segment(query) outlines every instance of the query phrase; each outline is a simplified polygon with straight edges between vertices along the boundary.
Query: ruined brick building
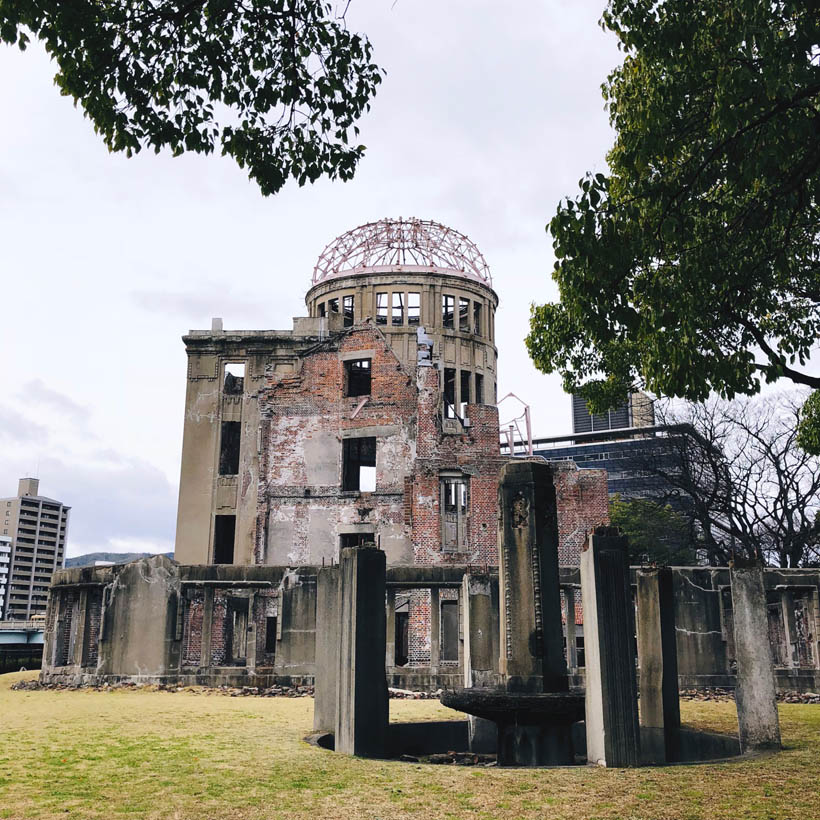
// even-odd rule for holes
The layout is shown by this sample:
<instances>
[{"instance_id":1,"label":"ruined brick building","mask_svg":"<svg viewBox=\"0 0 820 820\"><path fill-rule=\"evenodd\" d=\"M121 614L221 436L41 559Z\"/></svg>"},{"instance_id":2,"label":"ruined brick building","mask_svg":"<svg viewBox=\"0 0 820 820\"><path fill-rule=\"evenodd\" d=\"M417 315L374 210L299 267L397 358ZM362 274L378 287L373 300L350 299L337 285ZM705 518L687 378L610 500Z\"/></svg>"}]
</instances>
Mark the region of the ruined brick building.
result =
<instances>
[{"instance_id":1,"label":"ruined brick building","mask_svg":"<svg viewBox=\"0 0 820 820\"><path fill-rule=\"evenodd\" d=\"M210 684L269 685L276 680L312 680L330 637L318 626L317 613L337 618L322 583L342 547L375 542L386 554L386 668L389 682L405 688L457 687L468 675L491 683L499 681L498 482L502 463L495 396L498 369L493 327L498 300L486 263L472 241L444 226L417 220L385 220L352 230L329 245L318 260L306 298L308 316L294 319L292 330L225 331L216 319L210 331L192 331L183 338L189 359L175 561L159 556L116 567L89 567L58 571L49 593L42 679L98 682L122 679ZM678 671L684 686L733 685L735 658L727 568L677 568L674 573ZM579 469L572 461L550 464L555 491L566 659L571 673L582 679L585 662L583 625L577 620L579 553L590 531L607 520L607 473L600 469ZM815 689L820 679L820 575L812 570L769 570L766 575L770 637L779 686ZM490 649L480 659L470 648L468 621L490 636ZM481 611L465 617L475 595L482 599Z\"/></svg>"},{"instance_id":2,"label":"ruined brick building","mask_svg":"<svg viewBox=\"0 0 820 820\"><path fill-rule=\"evenodd\" d=\"M332 242L320 256L305 300L309 317L295 319L292 331L224 331L218 319L210 331L192 331L184 338L189 364L175 559L184 564L319 564L337 559L339 548L374 541L386 552L389 565L496 564L496 495L500 456L496 398L497 366L494 325L498 301L486 262L470 239L440 224L414 220L385 220L354 229ZM564 515L564 559L570 563L587 531L607 519L605 475L575 471L569 464L558 487Z\"/></svg>"}]
</instances>

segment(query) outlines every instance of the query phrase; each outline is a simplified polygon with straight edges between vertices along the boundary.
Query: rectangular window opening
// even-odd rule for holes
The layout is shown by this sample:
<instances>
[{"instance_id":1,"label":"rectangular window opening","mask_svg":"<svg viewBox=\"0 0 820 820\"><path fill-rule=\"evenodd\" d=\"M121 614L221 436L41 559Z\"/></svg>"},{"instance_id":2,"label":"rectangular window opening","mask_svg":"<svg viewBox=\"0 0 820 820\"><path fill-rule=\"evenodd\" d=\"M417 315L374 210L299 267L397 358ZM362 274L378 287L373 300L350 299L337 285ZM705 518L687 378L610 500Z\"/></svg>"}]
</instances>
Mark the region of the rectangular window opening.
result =
<instances>
[{"instance_id":1,"label":"rectangular window opening","mask_svg":"<svg viewBox=\"0 0 820 820\"><path fill-rule=\"evenodd\" d=\"M339 306L339 298L333 298L328 300L327 305L327 309L329 314L339 314L340 311Z\"/></svg>"},{"instance_id":2,"label":"rectangular window opening","mask_svg":"<svg viewBox=\"0 0 820 820\"><path fill-rule=\"evenodd\" d=\"M360 437L343 439L342 489L346 491L363 492L375 492L376 466L376 437Z\"/></svg>"},{"instance_id":3,"label":"rectangular window opening","mask_svg":"<svg viewBox=\"0 0 820 820\"><path fill-rule=\"evenodd\" d=\"M420 325L420 293L412 292L408 294L408 325Z\"/></svg>"},{"instance_id":4,"label":"rectangular window opening","mask_svg":"<svg viewBox=\"0 0 820 820\"><path fill-rule=\"evenodd\" d=\"M236 522L236 516L232 514L228 515L222 515L218 514L215 516L214 539L214 564L232 564L234 559L235 528Z\"/></svg>"},{"instance_id":5,"label":"rectangular window opening","mask_svg":"<svg viewBox=\"0 0 820 820\"><path fill-rule=\"evenodd\" d=\"M343 297L343 324L345 327L354 325L354 295L347 295Z\"/></svg>"},{"instance_id":6,"label":"rectangular window opening","mask_svg":"<svg viewBox=\"0 0 820 820\"><path fill-rule=\"evenodd\" d=\"M276 649L277 623L277 616L268 616L266 619L265 646L265 652L271 655L275 655Z\"/></svg>"},{"instance_id":7,"label":"rectangular window opening","mask_svg":"<svg viewBox=\"0 0 820 820\"><path fill-rule=\"evenodd\" d=\"M442 541L442 546L444 551L460 551L466 549L469 518L469 488L468 479L463 476L451 476L441 478Z\"/></svg>"},{"instance_id":8,"label":"rectangular window opening","mask_svg":"<svg viewBox=\"0 0 820 820\"><path fill-rule=\"evenodd\" d=\"M318 305L318 314L316 314L320 317L325 317L326 315L326 306L324 302L323 302Z\"/></svg>"},{"instance_id":9,"label":"rectangular window opening","mask_svg":"<svg viewBox=\"0 0 820 820\"><path fill-rule=\"evenodd\" d=\"M469 331L470 329L469 323L470 301L464 298L459 298L459 330L464 331Z\"/></svg>"},{"instance_id":10,"label":"rectangular window opening","mask_svg":"<svg viewBox=\"0 0 820 820\"><path fill-rule=\"evenodd\" d=\"M482 307L481 303L477 302L473 302L473 330L476 335L481 335L481 329Z\"/></svg>"},{"instance_id":11,"label":"rectangular window opening","mask_svg":"<svg viewBox=\"0 0 820 820\"><path fill-rule=\"evenodd\" d=\"M239 471L241 428L241 422L234 421L222 422L221 430L219 470L219 475L226 476L237 475Z\"/></svg>"},{"instance_id":12,"label":"rectangular window opening","mask_svg":"<svg viewBox=\"0 0 820 820\"><path fill-rule=\"evenodd\" d=\"M394 292L392 295L392 325L396 326L400 326L404 324L404 293Z\"/></svg>"},{"instance_id":13,"label":"rectangular window opening","mask_svg":"<svg viewBox=\"0 0 820 820\"><path fill-rule=\"evenodd\" d=\"M351 397L370 395L371 391L371 373L372 371L370 359L359 359L345 362L346 388L346 396Z\"/></svg>"},{"instance_id":14,"label":"rectangular window opening","mask_svg":"<svg viewBox=\"0 0 820 820\"><path fill-rule=\"evenodd\" d=\"M444 412L445 418L455 418L455 410L456 398L455 394L456 384L456 373L455 369L449 368L445 368L443 372L444 374L443 394L444 404Z\"/></svg>"},{"instance_id":15,"label":"rectangular window opening","mask_svg":"<svg viewBox=\"0 0 820 820\"><path fill-rule=\"evenodd\" d=\"M224 370L223 393L227 395L240 395L244 392L245 362L226 362L224 366Z\"/></svg>"},{"instance_id":16,"label":"rectangular window opening","mask_svg":"<svg viewBox=\"0 0 820 820\"><path fill-rule=\"evenodd\" d=\"M476 372L475 377L475 395L474 402L477 404L483 404L484 402L483 379L483 375Z\"/></svg>"},{"instance_id":17,"label":"rectangular window opening","mask_svg":"<svg viewBox=\"0 0 820 820\"><path fill-rule=\"evenodd\" d=\"M450 295L442 295L442 324L444 328L454 328L455 297Z\"/></svg>"},{"instance_id":18,"label":"rectangular window opening","mask_svg":"<svg viewBox=\"0 0 820 820\"><path fill-rule=\"evenodd\" d=\"M376 323L379 325L387 325L388 309L388 293L384 292L376 294Z\"/></svg>"},{"instance_id":19,"label":"rectangular window opening","mask_svg":"<svg viewBox=\"0 0 820 820\"><path fill-rule=\"evenodd\" d=\"M347 548L352 548L375 544L375 536L373 532L367 533L344 533L340 535L340 546L342 549Z\"/></svg>"},{"instance_id":20,"label":"rectangular window opening","mask_svg":"<svg viewBox=\"0 0 820 820\"><path fill-rule=\"evenodd\" d=\"M440 661L457 662L459 657L459 625L458 600L445 600L440 602Z\"/></svg>"},{"instance_id":21,"label":"rectangular window opening","mask_svg":"<svg viewBox=\"0 0 820 820\"><path fill-rule=\"evenodd\" d=\"M466 405L471 403L471 372L466 370L460 370L460 390L461 414L463 418L466 414Z\"/></svg>"}]
</instances>

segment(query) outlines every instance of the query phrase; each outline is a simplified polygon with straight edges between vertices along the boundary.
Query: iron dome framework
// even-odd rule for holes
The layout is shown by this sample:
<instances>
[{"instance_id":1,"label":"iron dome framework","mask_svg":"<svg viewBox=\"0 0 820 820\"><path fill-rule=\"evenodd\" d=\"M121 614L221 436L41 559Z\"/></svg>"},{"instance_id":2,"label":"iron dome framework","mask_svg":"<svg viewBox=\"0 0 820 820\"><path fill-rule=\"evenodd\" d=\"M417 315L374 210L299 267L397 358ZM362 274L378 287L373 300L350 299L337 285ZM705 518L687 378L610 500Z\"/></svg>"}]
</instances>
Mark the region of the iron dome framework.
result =
<instances>
[{"instance_id":1,"label":"iron dome framework","mask_svg":"<svg viewBox=\"0 0 820 820\"><path fill-rule=\"evenodd\" d=\"M341 275L403 271L454 274L478 281L492 288L492 279L488 265L477 247L467 236L437 222L415 218L386 219L362 225L343 234L327 245L321 254L314 269L312 281L314 285Z\"/></svg>"}]
</instances>

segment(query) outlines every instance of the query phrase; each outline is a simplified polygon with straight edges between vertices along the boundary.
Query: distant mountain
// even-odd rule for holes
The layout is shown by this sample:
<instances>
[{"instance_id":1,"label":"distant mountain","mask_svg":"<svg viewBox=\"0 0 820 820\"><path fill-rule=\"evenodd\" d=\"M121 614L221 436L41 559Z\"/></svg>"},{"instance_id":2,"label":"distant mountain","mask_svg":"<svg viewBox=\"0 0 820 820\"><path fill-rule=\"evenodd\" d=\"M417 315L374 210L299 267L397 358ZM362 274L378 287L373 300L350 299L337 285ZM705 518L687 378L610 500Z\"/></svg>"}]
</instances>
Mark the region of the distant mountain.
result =
<instances>
[{"instance_id":1,"label":"distant mountain","mask_svg":"<svg viewBox=\"0 0 820 820\"><path fill-rule=\"evenodd\" d=\"M65 562L65 568L73 567L92 566L98 561L112 562L117 564L130 562L144 557L148 557L154 554L146 552L118 553L109 552L96 552L88 554L67 558ZM167 558L173 558L173 552L163 553Z\"/></svg>"}]
</instances>

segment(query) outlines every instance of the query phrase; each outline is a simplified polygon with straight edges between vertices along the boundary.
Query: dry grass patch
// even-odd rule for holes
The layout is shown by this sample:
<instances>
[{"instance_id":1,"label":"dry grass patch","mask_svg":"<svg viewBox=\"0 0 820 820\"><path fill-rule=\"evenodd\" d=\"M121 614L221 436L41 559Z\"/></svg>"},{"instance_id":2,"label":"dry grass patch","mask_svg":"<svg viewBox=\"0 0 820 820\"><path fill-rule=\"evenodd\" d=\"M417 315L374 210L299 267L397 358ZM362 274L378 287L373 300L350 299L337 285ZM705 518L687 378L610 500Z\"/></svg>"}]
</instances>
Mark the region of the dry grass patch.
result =
<instances>
[{"instance_id":1,"label":"dry grass patch","mask_svg":"<svg viewBox=\"0 0 820 820\"><path fill-rule=\"evenodd\" d=\"M0 676L0 818L102 820L125 818L222 819L242 820L352 818L399 820L406 818L548 818L552 820L708 820L807 820L820 817L817 770L820 747L820 706L783 704L780 713L786 749L782 754L734 763L633 770L570 769L552 770L513 770L421 765L350 758L307 745L302 740L312 726L312 699L205 697L197 694L136 691L10 691L10 684L33 672ZM683 702L684 722L705 729L731 731L735 729L734 703ZM391 701L392 720L429 720L457 716L434 701Z\"/></svg>"}]
</instances>

